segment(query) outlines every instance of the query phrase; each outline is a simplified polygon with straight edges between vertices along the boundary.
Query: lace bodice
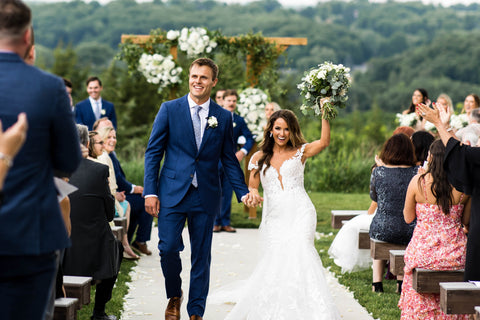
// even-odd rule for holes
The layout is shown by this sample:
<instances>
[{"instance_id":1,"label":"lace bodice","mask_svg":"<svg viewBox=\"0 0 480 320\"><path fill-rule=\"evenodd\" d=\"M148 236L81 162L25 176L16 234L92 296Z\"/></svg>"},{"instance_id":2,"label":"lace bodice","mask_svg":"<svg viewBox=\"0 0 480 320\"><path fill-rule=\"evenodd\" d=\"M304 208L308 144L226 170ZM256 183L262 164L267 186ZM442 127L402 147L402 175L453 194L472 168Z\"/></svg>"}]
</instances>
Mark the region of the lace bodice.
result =
<instances>
[{"instance_id":1,"label":"lace bodice","mask_svg":"<svg viewBox=\"0 0 480 320\"><path fill-rule=\"evenodd\" d=\"M276 194L286 192L291 192L297 190L304 191L304 170L305 166L302 162L302 158L306 144L304 144L297 151L293 157L284 161L278 170L272 166L267 167L265 163L260 173L261 182L264 190L264 194ZM253 156L248 167L249 170L256 169L258 170L258 163L252 163Z\"/></svg>"}]
</instances>

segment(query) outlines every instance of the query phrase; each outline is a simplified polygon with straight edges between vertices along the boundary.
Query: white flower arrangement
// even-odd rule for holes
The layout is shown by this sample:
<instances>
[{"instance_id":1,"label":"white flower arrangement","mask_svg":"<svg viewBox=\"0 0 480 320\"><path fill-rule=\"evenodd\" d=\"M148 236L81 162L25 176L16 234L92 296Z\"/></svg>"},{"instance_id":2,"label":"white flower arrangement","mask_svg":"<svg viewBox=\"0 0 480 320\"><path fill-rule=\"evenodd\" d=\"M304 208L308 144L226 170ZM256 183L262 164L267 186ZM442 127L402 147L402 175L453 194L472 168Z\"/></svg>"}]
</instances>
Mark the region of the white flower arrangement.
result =
<instances>
[{"instance_id":1,"label":"white flower arrangement","mask_svg":"<svg viewBox=\"0 0 480 320\"><path fill-rule=\"evenodd\" d=\"M457 130L461 129L467 126L468 124L468 116L465 114L460 114L458 115L452 114L450 120L450 126Z\"/></svg>"},{"instance_id":2,"label":"white flower arrangement","mask_svg":"<svg viewBox=\"0 0 480 320\"><path fill-rule=\"evenodd\" d=\"M210 128L216 128L218 125L218 121L216 117L214 116L210 116L207 120L208 125L207 129Z\"/></svg>"},{"instance_id":3,"label":"white flower arrangement","mask_svg":"<svg viewBox=\"0 0 480 320\"><path fill-rule=\"evenodd\" d=\"M265 107L268 102L268 97L266 93L260 89L254 88L248 88L240 92L237 107L238 114L243 117L250 131L251 131L257 142L261 141L263 137L264 128L267 123L265 112Z\"/></svg>"},{"instance_id":4,"label":"white flower arrangement","mask_svg":"<svg viewBox=\"0 0 480 320\"><path fill-rule=\"evenodd\" d=\"M405 126L414 127L418 121L419 119L416 113L403 114L397 113L396 116L396 121L398 122L399 126Z\"/></svg>"},{"instance_id":5,"label":"white flower arrangement","mask_svg":"<svg viewBox=\"0 0 480 320\"><path fill-rule=\"evenodd\" d=\"M178 40L178 47L181 51L186 52L188 57L194 57L204 53L210 53L213 49L217 47L217 43L208 36L206 28L194 28L196 27L188 28L184 27L181 31L173 30L168 31L166 37L169 40L173 41Z\"/></svg>"},{"instance_id":6,"label":"white flower arrangement","mask_svg":"<svg viewBox=\"0 0 480 320\"><path fill-rule=\"evenodd\" d=\"M145 76L146 80L150 83L159 85L159 91L169 85L181 83L181 78L180 76L182 71L182 67L177 67L171 55L165 56L158 54L149 55L144 53L141 57L139 61L138 71L139 71Z\"/></svg>"},{"instance_id":7,"label":"white flower arrangement","mask_svg":"<svg viewBox=\"0 0 480 320\"><path fill-rule=\"evenodd\" d=\"M343 108L348 98L347 93L351 83L350 69L341 64L337 65L328 62L318 65L318 68L310 70L302 79L301 83L296 86L301 90L301 94L304 99L304 103L300 108L303 113L307 114L309 110L313 110L316 116L322 114L322 118L329 120L334 119L338 113L337 108ZM322 107L320 100L325 99Z\"/></svg>"}]
</instances>

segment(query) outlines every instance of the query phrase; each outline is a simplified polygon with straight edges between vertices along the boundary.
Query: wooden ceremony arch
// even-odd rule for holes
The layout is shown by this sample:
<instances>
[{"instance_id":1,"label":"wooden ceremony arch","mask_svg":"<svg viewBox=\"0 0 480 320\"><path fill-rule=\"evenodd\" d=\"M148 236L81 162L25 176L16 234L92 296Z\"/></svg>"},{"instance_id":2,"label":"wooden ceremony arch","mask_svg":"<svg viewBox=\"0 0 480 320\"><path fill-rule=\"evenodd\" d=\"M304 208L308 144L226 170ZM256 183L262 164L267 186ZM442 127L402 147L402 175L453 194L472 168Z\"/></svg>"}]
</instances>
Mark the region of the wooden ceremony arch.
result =
<instances>
[{"instance_id":1,"label":"wooden ceremony arch","mask_svg":"<svg viewBox=\"0 0 480 320\"><path fill-rule=\"evenodd\" d=\"M279 52L280 53L284 52L290 45L307 45L307 38L281 37L265 37L265 40L276 45ZM133 35L123 34L121 37L121 42L124 43L128 41L135 44L141 45L147 43L151 39L151 35ZM252 71L253 67L252 62L251 55L247 55L246 68L246 79L248 84L253 87L257 84L258 80ZM249 181L248 168L248 164L252 155L257 151L257 144L255 144L250 152L245 158L244 169L247 186ZM245 206L245 211L249 213L249 219L253 219L257 218L257 213L256 208L249 208ZM170 48L170 53L176 61L178 55L178 51L176 45ZM234 40L234 37L230 38Z\"/></svg>"}]
</instances>

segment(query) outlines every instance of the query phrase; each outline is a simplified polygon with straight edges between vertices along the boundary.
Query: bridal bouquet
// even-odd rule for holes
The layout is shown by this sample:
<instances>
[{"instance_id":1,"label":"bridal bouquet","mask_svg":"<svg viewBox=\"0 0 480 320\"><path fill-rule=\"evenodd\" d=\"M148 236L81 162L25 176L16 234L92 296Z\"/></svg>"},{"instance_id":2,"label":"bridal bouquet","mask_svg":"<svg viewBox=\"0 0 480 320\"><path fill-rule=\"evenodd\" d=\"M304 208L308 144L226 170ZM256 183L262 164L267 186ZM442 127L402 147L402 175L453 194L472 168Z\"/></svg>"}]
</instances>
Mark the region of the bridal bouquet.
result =
<instances>
[{"instance_id":1,"label":"bridal bouquet","mask_svg":"<svg viewBox=\"0 0 480 320\"><path fill-rule=\"evenodd\" d=\"M414 113L404 114L396 113L396 121L398 122L399 126L403 126L414 127L416 124L418 120L418 118L417 114L413 112Z\"/></svg>"},{"instance_id":2,"label":"bridal bouquet","mask_svg":"<svg viewBox=\"0 0 480 320\"><path fill-rule=\"evenodd\" d=\"M182 67L177 67L171 55L165 56L158 54L149 55L144 53L141 57L139 61L138 70L145 76L146 80L150 83L159 85L159 91L169 85L174 84L181 83L180 75L182 71Z\"/></svg>"},{"instance_id":3,"label":"bridal bouquet","mask_svg":"<svg viewBox=\"0 0 480 320\"><path fill-rule=\"evenodd\" d=\"M468 116L465 114L460 114L458 115L452 114L450 120L450 126L458 130L463 128L467 126L468 124Z\"/></svg>"},{"instance_id":4,"label":"bridal bouquet","mask_svg":"<svg viewBox=\"0 0 480 320\"><path fill-rule=\"evenodd\" d=\"M250 131L251 131L257 142L261 141L263 137L264 128L267 122L265 111L265 107L268 102L268 98L267 94L260 89L252 88L248 88L239 93L239 100L237 106L237 110L239 115L243 117Z\"/></svg>"},{"instance_id":5,"label":"bridal bouquet","mask_svg":"<svg viewBox=\"0 0 480 320\"><path fill-rule=\"evenodd\" d=\"M335 65L330 62L326 62L305 74L297 88L301 90L301 94L304 99L304 103L300 108L305 115L309 110L313 110L317 116L321 114L323 119L329 120L333 119L337 116L338 112L336 108L344 108L345 104L348 99L347 93L351 83L350 69L341 65Z\"/></svg>"},{"instance_id":6,"label":"bridal bouquet","mask_svg":"<svg viewBox=\"0 0 480 320\"><path fill-rule=\"evenodd\" d=\"M208 36L206 28L194 28L196 27L188 28L184 27L180 32L176 30L171 30L167 32L166 39L173 41L178 38L178 48L182 51L186 52L188 57L194 57L204 53L210 53L216 46L217 48L217 43Z\"/></svg>"}]
</instances>

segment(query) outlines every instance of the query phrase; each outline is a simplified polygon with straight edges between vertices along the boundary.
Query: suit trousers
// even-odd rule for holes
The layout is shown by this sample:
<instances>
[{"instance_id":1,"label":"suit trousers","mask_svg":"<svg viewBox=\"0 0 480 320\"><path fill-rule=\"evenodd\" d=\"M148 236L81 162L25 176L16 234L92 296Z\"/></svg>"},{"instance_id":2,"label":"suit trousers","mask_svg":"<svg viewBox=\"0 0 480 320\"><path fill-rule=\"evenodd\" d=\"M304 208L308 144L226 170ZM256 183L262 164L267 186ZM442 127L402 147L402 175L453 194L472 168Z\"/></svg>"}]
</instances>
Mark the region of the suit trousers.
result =
<instances>
[{"instance_id":1,"label":"suit trousers","mask_svg":"<svg viewBox=\"0 0 480 320\"><path fill-rule=\"evenodd\" d=\"M233 191L232 187L222 168L221 170L220 179L221 177L222 190L221 209L220 214L216 217L215 221L215 225L224 226L230 225L231 207Z\"/></svg>"},{"instance_id":2,"label":"suit trousers","mask_svg":"<svg viewBox=\"0 0 480 320\"><path fill-rule=\"evenodd\" d=\"M117 274L114 277L106 279L99 280L99 283L96 284L95 298L95 302L93 314L100 316L105 313L105 307L107 302L111 300L113 289L117 278Z\"/></svg>"},{"instance_id":3,"label":"suit trousers","mask_svg":"<svg viewBox=\"0 0 480 320\"><path fill-rule=\"evenodd\" d=\"M0 256L0 307L2 320L15 320L19 319L40 320L44 320L47 305L51 294L57 267L57 256L55 252L34 256Z\"/></svg>"},{"instance_id":4,"label":"suit trousers","mask_svg":"<svg viewBox=\"0 0 480 320\"><path fill-rule=\"evenodd\" d=\"M139 194L130 194L126 195L126 200L130 203L131 209L130 218L130 222L127 235L129 242L131 242L136 230L136 241L142 242L146 242L150 240L151 236L151 232L153 219L153 216L149 215L145 210L145 205L144 198Z\"/></svg>"},{"instance_id":5,"label":"suit trousers","mask_svg":"<svg viewBox=\"0 0 480 320\"><path fill-rule=\"evenodd\" d=\"M182 266L179 252L184 249L184 245L182 237L182 232L187 221L191 248L191 265L189 295L187 310L190 316L195 315L203 316L209 287L211 255L212 234L213 224L215 216L207 212L203 209L198 189L190 185L190 188L182 201L176 206L172 208L161 207L158 221L160 261L165 280L167 298L180 297L182 293L181 289L182 283L180 275Z\"/></svg>"}]
</instances>

